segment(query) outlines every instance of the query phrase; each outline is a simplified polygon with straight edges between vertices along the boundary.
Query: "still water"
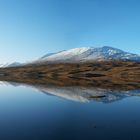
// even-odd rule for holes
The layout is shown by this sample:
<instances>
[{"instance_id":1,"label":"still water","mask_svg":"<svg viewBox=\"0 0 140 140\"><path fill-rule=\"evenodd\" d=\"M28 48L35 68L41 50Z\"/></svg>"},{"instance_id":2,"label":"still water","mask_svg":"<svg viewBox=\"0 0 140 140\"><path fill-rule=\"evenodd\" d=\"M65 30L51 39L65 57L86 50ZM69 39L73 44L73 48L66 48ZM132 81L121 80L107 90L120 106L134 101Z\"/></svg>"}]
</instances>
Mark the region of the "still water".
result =
<instances>
[{"instance_id":1,"label":"still water","mask_svg":"<svg viewBox=\"0 0 140 140\"><path fill-rule=\"evenodd\" d=\"M33 140L75 140L101 140L105 139L112 140L121 140L119 139L135 140L140 139L140 90L122 91L115 91L107 90L96 88L74 87L60 87L35 85L28 85L22 84L1 82L0 87L0 140Z\"/></svg>"}]
</instances>

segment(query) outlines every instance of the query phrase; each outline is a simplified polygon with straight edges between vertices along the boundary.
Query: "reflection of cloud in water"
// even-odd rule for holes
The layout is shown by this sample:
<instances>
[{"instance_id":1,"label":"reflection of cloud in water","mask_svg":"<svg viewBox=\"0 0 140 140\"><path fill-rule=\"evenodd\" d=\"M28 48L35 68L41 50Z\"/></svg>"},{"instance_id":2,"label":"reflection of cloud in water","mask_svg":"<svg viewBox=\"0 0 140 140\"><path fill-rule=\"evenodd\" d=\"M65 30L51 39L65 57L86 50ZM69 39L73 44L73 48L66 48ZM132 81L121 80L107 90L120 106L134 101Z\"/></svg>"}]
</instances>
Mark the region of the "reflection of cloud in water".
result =
<instances>
[{"instance_id":1,"label":"reflection of cloud in water","mask_svg":"<svg viewBox=\"0 0 140 140\"><path fill-rule=\"evenodd\" d=\"M8 82L11 85L16 86L23 85L25 86L32 87L46 94L51 95L57 96L68 100L83 102L96 101L101 102L108 103L120 100L127 97L134 96L140 96L140 89L136 90L129 90L127 91L117 90L103 89L95 87L82 87L78 86L62 87L58 86L44 85L29 85L25 83L21 84L23 83ZM4 84L7 84L7 82L5 83L5 82L1 82L0 84L4 83Z\"/></svg>"}]
</instances>

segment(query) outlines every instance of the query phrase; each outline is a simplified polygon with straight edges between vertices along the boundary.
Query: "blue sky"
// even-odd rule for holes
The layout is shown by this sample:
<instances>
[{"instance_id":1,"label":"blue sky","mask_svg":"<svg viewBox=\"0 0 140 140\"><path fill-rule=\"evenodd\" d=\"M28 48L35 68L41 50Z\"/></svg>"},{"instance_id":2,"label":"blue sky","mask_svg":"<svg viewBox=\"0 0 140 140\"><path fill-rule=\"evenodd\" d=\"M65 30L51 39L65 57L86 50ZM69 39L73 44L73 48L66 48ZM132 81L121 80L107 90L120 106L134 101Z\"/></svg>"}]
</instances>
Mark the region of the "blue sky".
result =
<instances>
[{"instance_id":1,"label":"blue sky","mask_svg":"<svg viewBox=\"0 0 140 140\"><path fill-rule=\"evenodd\" d=\"M98 47L106 45L118 48L127 51L140 54L140 0L0 0L0 63L3 63L16 61L23 62L32 60L42 56L48 53L72 48L79 47L93 46Z\"/></svg>"}]
</instances>

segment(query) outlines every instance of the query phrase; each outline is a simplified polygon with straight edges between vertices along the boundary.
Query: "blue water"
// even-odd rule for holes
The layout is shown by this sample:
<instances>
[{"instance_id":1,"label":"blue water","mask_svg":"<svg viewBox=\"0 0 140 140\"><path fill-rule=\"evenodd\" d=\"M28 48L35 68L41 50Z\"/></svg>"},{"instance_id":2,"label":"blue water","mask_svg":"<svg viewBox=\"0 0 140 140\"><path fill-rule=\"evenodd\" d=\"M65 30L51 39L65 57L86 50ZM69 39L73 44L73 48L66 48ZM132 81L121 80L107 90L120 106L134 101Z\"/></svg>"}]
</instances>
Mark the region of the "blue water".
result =
<instances>
[{"instance_id":1,"label":"blue water","mask_svg":"<svg viewBox=\"0 0 140 140\"><path fill-rule=\"evenodd\" d=\"M30 87L22 86L0 85L0 140L35 140L90 140L107 140L118 140L122 139L133 140L140 140L140 96L135 96L127 97L117 101L109 103L99 102L98 101L82 102L67 100L61 97L48 95L42 92Z\"/></svg>"}]
</instances>

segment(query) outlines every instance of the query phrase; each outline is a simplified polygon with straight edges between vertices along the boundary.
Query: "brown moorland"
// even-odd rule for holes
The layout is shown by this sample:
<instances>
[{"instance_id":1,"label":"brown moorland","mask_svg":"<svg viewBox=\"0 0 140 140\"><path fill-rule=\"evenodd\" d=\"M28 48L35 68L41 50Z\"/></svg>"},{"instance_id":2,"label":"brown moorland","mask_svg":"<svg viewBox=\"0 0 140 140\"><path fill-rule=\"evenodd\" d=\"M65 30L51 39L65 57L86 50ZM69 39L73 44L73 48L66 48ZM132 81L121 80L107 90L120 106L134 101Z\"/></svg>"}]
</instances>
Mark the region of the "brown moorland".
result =
<instances>
[{"instance_id":1,"label":"brown moorland","mask_svg":"<svg viewBox=\"0 0 140 140\"><path fill-rule=\"evenodd\" d=\"M81 63L71 63L51 64L47 64L29 65L17 67L14 67L0 68L0 81L10 81L23 83L32 84L51 84L61 86L90 86L104 88L118 89L122 89L124 90L140 88L140 62L135 62L115 61L107 61L103 62Z\"/></svg>"}]
</instances>

